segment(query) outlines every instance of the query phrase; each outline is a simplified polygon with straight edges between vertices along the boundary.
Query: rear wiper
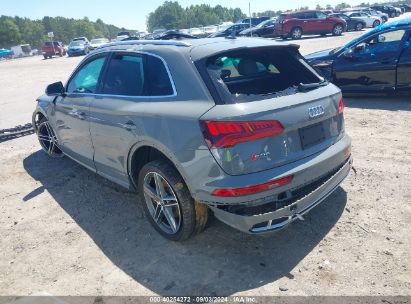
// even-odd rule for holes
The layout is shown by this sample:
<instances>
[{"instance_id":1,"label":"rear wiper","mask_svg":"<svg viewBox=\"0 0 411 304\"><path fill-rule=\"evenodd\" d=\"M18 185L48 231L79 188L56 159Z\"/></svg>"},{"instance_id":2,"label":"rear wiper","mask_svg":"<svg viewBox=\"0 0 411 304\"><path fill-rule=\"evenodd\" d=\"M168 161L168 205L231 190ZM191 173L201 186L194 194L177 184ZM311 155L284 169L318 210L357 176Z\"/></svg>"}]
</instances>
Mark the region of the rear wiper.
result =
<instances>
[{"instance_id":1,"label":"rear wiper","mask_svg":"<svg viewBox=\"0 0 411 304\"><path fill-rule=\"evenodd\" d=\"M325 86L329 83L324 79L323 78L320 82L304 84L305 83L300 83L297 88L299 92L304 92L309 91L315 89L319 87Z\"/></svg>"}]
</instances>

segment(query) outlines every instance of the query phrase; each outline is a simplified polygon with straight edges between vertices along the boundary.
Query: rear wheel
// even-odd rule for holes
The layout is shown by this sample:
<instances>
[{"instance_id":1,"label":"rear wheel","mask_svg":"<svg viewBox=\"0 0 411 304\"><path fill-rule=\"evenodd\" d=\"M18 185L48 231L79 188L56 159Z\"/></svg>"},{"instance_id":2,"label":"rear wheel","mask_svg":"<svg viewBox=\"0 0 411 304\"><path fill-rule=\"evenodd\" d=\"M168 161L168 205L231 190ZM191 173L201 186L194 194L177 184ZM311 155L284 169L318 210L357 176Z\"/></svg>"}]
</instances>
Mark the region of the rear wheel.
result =
<instances>
[{"instance_id":1,"label":"rear wheel","mask_svg":"<svg viewBox=\"0 0 411 304\"><path fill-rule=\"evenodd\" d=\"M44 59L48 59L48 56L47 55L43 55Z\"/></svg>"},{"instance_id":2,"label":"rear wheel","mask_svg":"<svg viewBox=\"0 0 411 304\"><path fill-rule=\"evenodd\" d=\"M380 21L379 20L375 20L373 23L373 27L376 27L380 25Z\"/></svg>"},{"instance_id":3,"label":"rear wheel","mask_svg":"<svg viewBox=\"0 0 411 304\"><path fill-rule=\"evenodd\" d=\"M301 38L302 36L302 29L299 27L295 27L297 28L293 28L290 35L291 37L291 38L296 40Z\"/></svg>"},{"instance_id":4,"label":"rear wheel","mask_svg":"<svg viewBox=\"0 0 411 304\"><path fill-rule=\"evenodd\" d=\"M60 157L64 156L58 145L57 137L56 136L54 131L48 121L44 116L38 123L36 127L37 135L40 144L44 152L46 152L49 156L54 157Z\"/></svg>"},{"instance_id":5,"label":"rear wheel","mask_svg":"<svg viewBox=\"0 0 411 304\"><path fill-rule=\"evenodd\" d=\"M394 12L390 14L391 19L392 18L396 17L396 14Z\"/></svg>"},{"instance_id":6,"label":"rear wheel","mask_svg":"<svg viewBox=\"0 0 411 304\"><path fill-rule=\"evenodd\" d=\"M183 179L174 167L167 162L162 160L157 160L148 163L142 168L139 174L138 187L140 196L145 213L153 227L163 236L168 239L174 241L182 241L188 239L194 234L203 231L208 219L208 209L204 204L196 203L191 196L189 191Z\"/></svg>"},{"instance_id":7,"label":"rear wheel","mask_svg":"<svg viewBox=\"0 0 411 304\"><path fill-rule=\"evenodd\" d=\"M357 23L355 27L355 28L357 31L361 31L363 28L363 24L361 23Z\"/></svg>"},{"instance_id":8,"label":"rear wheel","mask_svg":"<svg viewBox=\"0 0 411 304\"><path fill-rule=\"evenodd\" d=\"M385 16L380 17L382 18L382 20L384 23L388 21L387 17Z\"/></svg>"},{"instance_id":9,"label":"rear wheel","mask_svg":"<svg viewBox=\"0 0 411 304\"><path fill-rule=\"evenodd\" d=\"M336 24L333 28L332 33L334 36L338 36L342 35L344 29L342 24Z\"/></svg>"}]
</instances>

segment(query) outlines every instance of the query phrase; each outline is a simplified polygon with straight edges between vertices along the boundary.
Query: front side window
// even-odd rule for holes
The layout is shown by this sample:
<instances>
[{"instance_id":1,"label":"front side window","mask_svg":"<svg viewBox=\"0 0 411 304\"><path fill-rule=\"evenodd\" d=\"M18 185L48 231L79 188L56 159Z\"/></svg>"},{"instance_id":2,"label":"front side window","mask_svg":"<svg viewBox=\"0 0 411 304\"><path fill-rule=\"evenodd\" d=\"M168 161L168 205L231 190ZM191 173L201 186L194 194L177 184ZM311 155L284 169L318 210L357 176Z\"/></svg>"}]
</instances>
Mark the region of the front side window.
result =
<instances>
[{"instance_id":1,"label":"front side window","mask_svg":"<svg viewBox=\"0 0 411 304\"><path fill-rule=\"evenodd\" d=\"M101 71L105 61L105 57L100 57L90 61L81 67L72 78L69 83L67 87L67 93L95 93L96 91L99 78Z\"/></svg>"},{"instance_id":2,"label":"front side window","mask_svg":"<svg viewBox=\"0 0 411 304\"><path fill-rule=\"evenodd\" d=\"M396 51L400 49L402 39L405 33L405 30L397 30L383 33L371 37L365 41L359 44L355 48L355 52L361 54L376 54Z\"/></svg>"}]
</instances>

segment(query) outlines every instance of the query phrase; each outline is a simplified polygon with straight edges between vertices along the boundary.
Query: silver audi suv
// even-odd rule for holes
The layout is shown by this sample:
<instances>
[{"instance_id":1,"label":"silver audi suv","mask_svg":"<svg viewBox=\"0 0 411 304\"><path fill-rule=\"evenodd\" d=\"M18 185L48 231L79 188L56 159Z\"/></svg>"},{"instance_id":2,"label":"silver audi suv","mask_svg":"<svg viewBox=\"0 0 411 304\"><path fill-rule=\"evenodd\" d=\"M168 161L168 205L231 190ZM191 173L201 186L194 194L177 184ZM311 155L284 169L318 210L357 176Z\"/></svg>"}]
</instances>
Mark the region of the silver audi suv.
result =
<instances>
[{"instance_id":1,"label":"silver audi suv","mask_svg":"<svg viewBox=\"0 0 411 304\"><path fill-rule=\"evenodd\" d=\"M78 66L65 85L59 82L49 85L44 96L40 97L33 115L33 123L42 148L52 157L67 156L95 172L124 187L137 191L147 217L155 229L166 238L177 241L184 240L203 230L211 214L225 223L244 232L255 234L278 230L304 215L334 191L348 174L351 166L351 139L345 132L343 115L344 105L340 90L320 77L306 62L300 54L297 45L258 38L234 38L186 40L188 41L130 41L109 44L89 54Z\"/></svg>"}]
</instances>

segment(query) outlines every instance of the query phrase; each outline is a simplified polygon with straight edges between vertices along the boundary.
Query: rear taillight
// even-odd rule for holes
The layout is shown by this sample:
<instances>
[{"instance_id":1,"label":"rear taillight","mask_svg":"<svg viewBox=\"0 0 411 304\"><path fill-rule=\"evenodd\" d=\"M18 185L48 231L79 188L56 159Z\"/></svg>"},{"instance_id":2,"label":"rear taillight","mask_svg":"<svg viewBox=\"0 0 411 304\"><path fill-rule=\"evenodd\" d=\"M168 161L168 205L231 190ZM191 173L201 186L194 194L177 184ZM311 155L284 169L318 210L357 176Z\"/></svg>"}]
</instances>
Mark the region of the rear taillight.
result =
<instances>
[{"instance_id":1,"label":"rear taillight","mask_svg":"<svg viewBox=\"0 0 411 304\"><path fill-rule=\"evenodd\" d=\"M227 189L216 189L213 193L214 196L225 197L233 197L249 195L260 192L265 191L282 186L288 184L292 181L293 177L294 176L289 176L282 178L278 179L262 184L245 187L241 188Z\"/></svg>"},{"instance_id":2,"label":"rear taillight","mask_svg":"<svg viewBox=\"0 0 411 304\"><path fill-rule=\"evenodd\" d=\"M343 99L341 98L339 102L338 108L338 112L339 114L343 113L345 107Z\"/></svg>"},{"instance_id":3,"label":"rear taillight","mask_svg":"<svg viewBox=\"0 0 411 304\"><path fill-rule=\"evenodd\" d=\"M248 122L244 121L200 121L201 128L207 143L210 148L225 148L232 147L239 143L256 140L267 137L281 134L284 130L282 124L276 120L264 120L262 121L252 121Z\"/></svg>"}]
</instances>

